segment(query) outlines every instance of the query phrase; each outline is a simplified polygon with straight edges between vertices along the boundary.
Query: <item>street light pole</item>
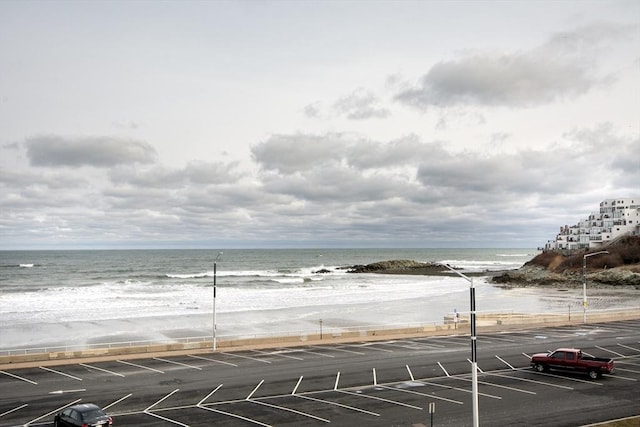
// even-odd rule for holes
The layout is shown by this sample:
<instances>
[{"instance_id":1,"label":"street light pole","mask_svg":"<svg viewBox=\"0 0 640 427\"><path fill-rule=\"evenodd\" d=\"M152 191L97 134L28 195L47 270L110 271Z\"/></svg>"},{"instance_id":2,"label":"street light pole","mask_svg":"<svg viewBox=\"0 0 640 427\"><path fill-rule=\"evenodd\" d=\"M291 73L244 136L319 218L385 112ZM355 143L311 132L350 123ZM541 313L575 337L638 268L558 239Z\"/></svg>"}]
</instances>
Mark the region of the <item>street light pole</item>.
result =
<instances>
[{"instance_id":1,"label":"street light pole","mask_svg":"<svg viewBox=\"0 0 640 427\"><path fill-rule=\"evenodd\" d=\"M217 348L216 343L216 290L217 262L220 257L224 252L219 252L214 260L213 281L213 351L216 351Z\"/></svg>"},{"instance_id":2,"label":"street light pole","mask_svg":"<svg viewBox=\"0 0 640 427\"><path fill-rule=\"evenodd\" d=\"M475 289L473 279L465 275L447 264L440 264L466 280L470 283L470 322L471 344L472 385L472 400L473 422L473 427L479 427L478 389L477 364L477 353L476 318Z\"/></svg>"},{"instance_id":3,"label":"street light pole","mask_svg":"<svg viewBox=\"0 0 640 427\"><path fill-rule=\"evenodd\" d=\"M605 250L597 252L583 255L583 323L587 324L587 316L586 312L587 308L587 298L586 287L587 281L586 277L587 267L587 258L591 256L602 254L609 254L609 252Z\"/></svg>"}]
</instances>

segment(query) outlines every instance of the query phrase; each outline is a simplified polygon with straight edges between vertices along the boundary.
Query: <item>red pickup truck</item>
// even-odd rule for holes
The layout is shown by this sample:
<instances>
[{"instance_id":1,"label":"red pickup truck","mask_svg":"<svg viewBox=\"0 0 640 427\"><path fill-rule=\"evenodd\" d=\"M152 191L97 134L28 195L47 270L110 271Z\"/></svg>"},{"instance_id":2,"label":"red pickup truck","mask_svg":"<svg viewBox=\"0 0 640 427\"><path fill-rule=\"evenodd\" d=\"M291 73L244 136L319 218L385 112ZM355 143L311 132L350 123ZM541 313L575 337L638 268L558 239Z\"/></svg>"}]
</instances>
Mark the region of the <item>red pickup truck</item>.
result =
<instances>
[{"instance_id":1,"label":"red pickup truck","mask_svg":"<svg viewBox=\"0 0 640 427\"><path fill-rule=\"evenodd\" d=\"M552 352L535 354L531 358L531 366L539 372L545 372L551 369L569 371L580 371L587 372L591 379L595 379L600 377L604 374L612 374L614 371L614 363L613 359L599 358L584 354L580 349L570 348L560 348Z\"/></svg>"}]
</instances>

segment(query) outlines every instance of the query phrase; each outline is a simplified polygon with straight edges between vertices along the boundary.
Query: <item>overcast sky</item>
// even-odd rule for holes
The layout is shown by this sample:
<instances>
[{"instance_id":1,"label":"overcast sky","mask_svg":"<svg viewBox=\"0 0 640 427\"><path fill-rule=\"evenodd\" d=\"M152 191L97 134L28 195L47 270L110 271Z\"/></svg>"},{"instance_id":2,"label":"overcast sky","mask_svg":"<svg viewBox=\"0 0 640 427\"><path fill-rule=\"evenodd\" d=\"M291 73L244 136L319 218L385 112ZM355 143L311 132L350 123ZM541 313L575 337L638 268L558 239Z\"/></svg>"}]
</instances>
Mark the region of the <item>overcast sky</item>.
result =
<instances>
[{"instance_id":1,"label":"overcast sky","mask_svg":"<svg viewBox=\"0 0 640 427\"><path fill-rule=\"evenodd\" d=\"M561 225L572 225L596 210L606 198L640 197L640 4L637 0L519 1L21 1L3 0L0 6L0 249L54 248L407 247L537 247L554 238Z\"/></svg>"}]
</instances>

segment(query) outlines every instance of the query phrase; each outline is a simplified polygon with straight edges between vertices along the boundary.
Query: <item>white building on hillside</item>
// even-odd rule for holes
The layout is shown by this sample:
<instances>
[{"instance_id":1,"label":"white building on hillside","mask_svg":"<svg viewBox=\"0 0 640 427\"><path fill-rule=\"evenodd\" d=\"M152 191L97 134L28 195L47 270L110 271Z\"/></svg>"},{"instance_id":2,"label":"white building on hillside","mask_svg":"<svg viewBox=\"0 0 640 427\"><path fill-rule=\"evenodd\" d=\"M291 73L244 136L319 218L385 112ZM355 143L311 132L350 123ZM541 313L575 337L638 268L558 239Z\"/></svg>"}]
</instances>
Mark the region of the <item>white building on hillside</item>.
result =
<instances>
[{"instance_id":1,"label":"white building on hillside","mask_svg":"<svg viewBox=\"0 0 640 427\"><path fill-rule=\"evenodd\" d=\"M577 225L560 227L560 232L556 237L555 241L548 241L545 246L545 251L560 250L571 250L591 248L598 248L624 235L640 235L640 197L632 198L606 199L600 203L600 209L598 213L593 213L586 219L581 220Z\"/></svg>"}]
</instances>

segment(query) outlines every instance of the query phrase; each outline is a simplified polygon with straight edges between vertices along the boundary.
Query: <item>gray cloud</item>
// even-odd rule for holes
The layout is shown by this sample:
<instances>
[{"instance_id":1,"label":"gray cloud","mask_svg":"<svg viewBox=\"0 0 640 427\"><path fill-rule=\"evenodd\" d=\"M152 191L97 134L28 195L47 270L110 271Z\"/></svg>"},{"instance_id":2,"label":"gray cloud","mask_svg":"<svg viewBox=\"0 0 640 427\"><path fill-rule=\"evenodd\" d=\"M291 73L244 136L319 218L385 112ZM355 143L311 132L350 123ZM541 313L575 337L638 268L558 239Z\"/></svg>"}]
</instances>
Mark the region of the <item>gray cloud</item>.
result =
<instances>
[{"instance_id":1,"label":"gray cloud","mask_svg":"<svg viewBox=\"0 0 640 427\"><path fill-rule=\"evenodd\" d=\"M317 118L321 116L321 112L319 103L316 103L318 102L306 105L303 109L304 114L308 117L313 118Z\"/></svg>"},{"instance_id":2,"label":"gray cloud","mask_svg":"<svg viewBox=\"0 0 640 427\"><path fill-rule=\"evenodd\" d=\"M130 185L147 188L155 187L162 188L179 188L190 184L199 185L223 184L236 182L246 174L239 171L237 162L228 163L195 161L191 162L181 169L168 168L161 165L153 165L145 169L125 167L117 167L110 171L109 176L112 182L119 185Z\"/></svg>"},{"instance_id":3,"label":"gray cloud","mask_svg":"<svg viewBox=\"0 0 640 427\"><path fill-rule=\"evenodd\" d=\"M390 110L382 106L383 101L376 96L372 91L359 88L347 95L339 98L329 107L325 109L320 102L315 102L307 105L303 108L303 112L307 117L315 119L333 117L341 117L351 120L383 119L388 117L392 114Z\"/></svg>"},{"instance_id":4,"label":"gray cloud","mask_svg":"<svg viewBox=\"0 0 640 427\"><path fill-rule=\"evenodd\" d=\"M111 168L108 172L100 168L84 171L80 180L75 168L44 169L32 168L22 172L0 172L0 204L4 207L0 224L6 244L32 239L39 241L154 241L161 245L167 239L188 241L207 239L231 241L360 241L427 245L433 242L469 244L468 236L473 236L475 243L491 245L505 241L543 244L564 222L573 223L594 209L602 198L636 195L638 178L638 139L618 132L607 123L568 132L554 145L544 150L529 149L512 152L451 152L444 141L424 141L413 134L393 141L376 141L345 133L275 135L252 148L258 170L256 175L241 174L235 164L195 162L180 168L169 168L158 164Z\"/></svg>"},{"instance_id":5,"label":"gray cloud","mask_svg":"<svg viewBox=\"0 0 640 427\"><path fill-rule=\"evenodd\" d=\"M596 71L596 52L631 31L630 26L618 26L611 24L600 24L580 28L572 32L559 33L551 37L545 44L530 50L508 53L476 52L457 59L437 63L422 77L418 85L398 92L395 99L404 104L424 110L430 106L443 107L462 105L474 105L520 107L532 107L583 95L597 85L611 80L613 76L599 76Z\"/></svg>"},{"instance_id":6,"label":"gray cloud","mask_svg":"<svg viewBox=\"0 0 640 427\"><path fill-rule=\"evenodd\" d=\"M96 137L66 138L53 135L28 138L25 142L27 150L27 156L32 166L67 167L73 167L90 166L102 168L125 164L142 163L151 163L155 161L156 151L150 144L134 140L111 137Z\"/></svg>"},{"instance_id":7,"label":"gray cloud","mask_svg":"<svg viewBox=\"0 0 640 427\"><path fill-rule=\"evenodd\" d=\"M333 105L334 110L341 116L345 116L349 119L356 120L360 120L374 118L385 118L390 115L390 111L380 106L380 101L372 92L362 89L358 89L350 94L339 99Z\"/></svg>"}]
</instances>

